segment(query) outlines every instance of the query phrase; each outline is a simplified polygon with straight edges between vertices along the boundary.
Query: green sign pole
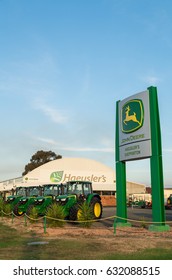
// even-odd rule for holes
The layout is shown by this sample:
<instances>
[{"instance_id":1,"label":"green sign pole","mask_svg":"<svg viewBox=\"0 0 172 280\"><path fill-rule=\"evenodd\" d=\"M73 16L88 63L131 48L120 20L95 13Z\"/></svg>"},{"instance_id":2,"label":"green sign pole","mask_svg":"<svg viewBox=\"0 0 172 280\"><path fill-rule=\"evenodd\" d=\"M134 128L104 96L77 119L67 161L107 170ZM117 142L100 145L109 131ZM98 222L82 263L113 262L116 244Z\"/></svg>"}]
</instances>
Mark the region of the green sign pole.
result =
<instances>
[{"instance_id":1,"label":"green sign pole","mask_svg":"<svg viewBox=\"0 0 172 280\"><path fill-rule=\"evenodd\" d=\"M160 231L169 230L169 226L165 224L165 218L164 195L164 186L163 179L162 154L161 137L160 122L158 106L157 89L156 87L150 87L148 88L149 92L150 112L151 139L152 153L152 155L150 159L151 175L152 198L152 219L155 224L150 226L149 229L151 230Z\"/></svg>"},{"instance_id":2,"label":"green sign pole","mask_svg":"<svg viewBox=\"0 0 172 280\"><path fill-rule=\"evenodd\" d=\"M116 175L117 173L116 182L117 200L117 218L116 222L119 223L126 223L127 215L127 211L126 194L126 166L124 162L116 162ZM122 219L119 218L121 217Z\"/></svg>"},{"instance_id":3,"label":"green sign pole","mask_svg":"<svg viewBox=\"0 0 172 280\"><path fill-rule=\"evenodd\" d=\"M127 222L127 210L126 191L126 166L125 162L123 162L119 161L119 114L118 109L119 111L119 106L118 106L120 101L119 100L116 104L116 181L117 201L117 218L114 224L114 228L116 231L116 226L120 225L121 226L129 226L129 224Z\"/></svg>"}]
</instances>

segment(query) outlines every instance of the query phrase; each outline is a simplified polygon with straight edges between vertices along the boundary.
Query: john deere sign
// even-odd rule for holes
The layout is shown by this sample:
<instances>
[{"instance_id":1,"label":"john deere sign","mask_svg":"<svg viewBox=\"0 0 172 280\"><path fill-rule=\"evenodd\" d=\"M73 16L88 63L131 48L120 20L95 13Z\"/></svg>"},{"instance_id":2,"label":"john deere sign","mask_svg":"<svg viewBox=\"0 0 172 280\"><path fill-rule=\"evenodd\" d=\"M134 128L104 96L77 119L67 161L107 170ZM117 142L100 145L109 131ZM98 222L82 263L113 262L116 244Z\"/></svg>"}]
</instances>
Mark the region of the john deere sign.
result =
<instances>
[{"instance_id":1,"label":"john deere sign","mask_svg":"<svg viewBox=\"0 0 172 280\"><path fill-rule=\"evenodd\" d=\"M118 215L117 224L120 225L130 225L127 223L126 182L126 162L130 160L135 160L147 158L150 158L151 176L152 198L152 217L155 224L150 226L150 230L156 230L161 231L170 229L165 223L164 203L163 182L162 157L161 136L159 114L158 106L157 89L154 87L149 87L146 91L133 95L121 101L117 101L116 106L116 178L117 200L117 217Z\"/></svg>"},{"instance_id":2,"label":"john deere sign","mask_svg":"<svg viewBox=\"0 0 172 280\"><path fill-rule=\"evenodd\" d=\"M120 126L119 137L120 157L120 161L124 161L142 158L146 158L151 156L150 125L149 99L149 91L145 91L129 97L119 102L119 116Z\"/></svg>"}]
</instances>

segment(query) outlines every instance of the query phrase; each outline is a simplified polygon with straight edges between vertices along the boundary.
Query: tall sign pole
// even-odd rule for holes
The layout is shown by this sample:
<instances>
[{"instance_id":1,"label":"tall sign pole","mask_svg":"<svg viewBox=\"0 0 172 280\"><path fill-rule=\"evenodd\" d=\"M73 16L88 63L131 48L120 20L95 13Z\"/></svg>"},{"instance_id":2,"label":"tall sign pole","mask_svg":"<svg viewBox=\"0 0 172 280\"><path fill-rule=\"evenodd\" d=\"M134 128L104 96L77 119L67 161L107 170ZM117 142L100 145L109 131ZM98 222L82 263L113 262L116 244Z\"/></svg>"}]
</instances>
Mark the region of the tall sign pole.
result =
<instances>
[{"instance_id":1,"label":"tall sign pole","mask_svg":"<svg viewBox=\"0 0 172 280\"><path fill-rule=\"evenodd\" d=\"M164 199L163 186L162 152L161 145L161 139L159 115L157 93L157 89L154 87L149 87L146 91L133 95L121 101L117 101L116 106L116 177L117 199L117 225L128 225L127 220L126 186L126 162L129 161L150 158L152 194L152 213L153 221L156 224L150 226L150 230L157 230L162 231L170 229L165 223Z\"/></svg>"},{"instance_id":2,"label":"tall sign pole","mask_svg":"<svg viewBox=\"0 0 172 280\"><path fill-rule=\"evenodd\" d=\"M126 166L125 162L120 161L119 144L119 132L120 128L119 123L119 113L118 115L119 109L119 100L116 104L116 154L116 174L118 174L116 177L117 195L117 215L118 217L122 217L122 219L118 218L117 219L118 226L120 222L122 226L127 224L127 211L126 204L127 206L126 195ZM118 207L118 205L123 205L123 207Z\"/></svg>"},{"instance_id":3,"label":"tall sign pole","mask_svg":"<svg viewBox=\"0 0 172 280\"><path fill-rule=\"evenodd\" d=\"M164 190L163 173L162 154L161 137L160 122L158 106L157 90L156 87L150 87L148 88L149 92L149 96L151 111L150 117L151 133L151 137L152 155L150 159L151 175L152 198L152 209L153 221L156 222L156 225L152 225L150 226L150 230L161 228L165 227L165 218L164 195ZM160 222L159 224L157 223Z\"/></svg>"}]
</instances>

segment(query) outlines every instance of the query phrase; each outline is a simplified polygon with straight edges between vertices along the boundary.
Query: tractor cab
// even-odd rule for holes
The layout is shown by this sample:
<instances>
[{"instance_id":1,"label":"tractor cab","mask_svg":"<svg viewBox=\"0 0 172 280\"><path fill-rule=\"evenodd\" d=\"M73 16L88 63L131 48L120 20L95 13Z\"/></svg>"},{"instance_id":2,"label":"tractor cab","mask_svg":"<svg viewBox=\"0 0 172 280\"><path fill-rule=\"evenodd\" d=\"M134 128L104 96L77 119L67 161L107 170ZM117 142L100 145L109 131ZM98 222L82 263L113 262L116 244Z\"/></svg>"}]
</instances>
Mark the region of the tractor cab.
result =
<instances>
[{"instance_id":1,"label":"tractor cab","mask_svg":"<svg viewBox=\"0 0 172 280\"><path fill-rule=\"evenodd\" d=\"M66 183L66 194L73 194L78 196L79 197L81 196L85 198L88 196L86 195L93 193L92 188L92 184L89 182L71 181Z\"/></svg>"},{"instance_id":2,"label":"tractor cab","mask_svg":"<svg viewBox=\"0 0 172 280\"><path fill-rule=\"evenodd\" d=\"M63 193L62 184L60 185L49 184L47 185L43 185L43 195L44 197L49 196L57 196L62 194Z\"/></svg>"},{"instance_id":3,"label":"tractor cab","mask_svg":"<svg viewBox=\"0 0 172 280\"><path fill-rule=\"evenodd\" d=\"M14 208L14 207L19 201L22 197L27 196L28 190L28 188L26 187L17 187L16 190L15 190L13 195L8 196L5 202L6 204L10 204L12 209Z\"/></svg>"},{"instance_id":4,"label":"tractor cab","mask_svg":"<svg viewBox=\"0 0 172 280\"><path fill-rule=\"evenodd\" d=\"M31 187L27 187L26 190L26 196L24 196L19 200L22 201L26 201L26 199L28 199L32 197L36 197L42 194L43 190L42 186L29 186Z\"/></svg>"}]
</instances>

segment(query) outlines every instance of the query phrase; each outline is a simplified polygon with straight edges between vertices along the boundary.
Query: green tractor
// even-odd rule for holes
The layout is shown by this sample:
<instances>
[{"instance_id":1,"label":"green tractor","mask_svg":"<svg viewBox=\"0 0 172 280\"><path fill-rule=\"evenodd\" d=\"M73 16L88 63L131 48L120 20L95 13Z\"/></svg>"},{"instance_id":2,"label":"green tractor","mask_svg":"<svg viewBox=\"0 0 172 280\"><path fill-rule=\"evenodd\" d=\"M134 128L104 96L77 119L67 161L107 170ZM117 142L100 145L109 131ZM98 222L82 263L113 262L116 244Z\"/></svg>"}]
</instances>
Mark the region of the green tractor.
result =
<instances>
[{"instance_id":1,"label":"green tractor","mask_svg":"<svg viewBox=\"0 0 172 280\"><path fill-rule=\"evenodd\" d=\"M21 216L25 214L23 213L26 213L27 208L33 203L36 197L41 195L43 190L42 186L29 186L31 187L27 187L27 191L25 196L20 197L19 201L17 203L14 207L13 211L16 216Z\"/></svg>"},{"instance_id":2,"label":"green tractor","mask_svg":"<svg viewBox=\"0 0 172 280\"><path fill-rule=\"evenodd\" d=\"M98 194L94 193L93 192L92 188L92 184L91 182L83 181L70 181L66 183L64 194L56 197L56 203L64 207L65 218L74 221L79 219L81 212L80 206L85 202L87 202L91 209L93 219L100 219L102 215L102 207L101 198Z\"/></svg>"},{"instance_id":3,"label":"green tractor","mask_svg":"<svg viewBox=\"0 0 172 280\"><path fill-rule=\"evenodd\" d=\"M26 187L17 187L13 194L7 197L7 198L4 202L5 204L9 204L11 206L11 210L13 210L15 206L23 196L27 196L28 190L28 188Z\"/></svg>"},{"instance_id":4,"label":"green tractor","mask_svg":"<svg viewBox=\"0 0 172 280\"><path fill-rule=\"evenodd\" d=\"M167 199L165 206L165 209L172 209L172 194L170 194L170 195Z\"/></svg>"},{"instance_id":5,"label":"green tractor","mask_svg":"<svg viewBox=\"0 0 172 280\"><path fill-rule=\"evenodd\" d=\"M43 191L42 195L35 198L29 206L26 212L26 213L29 217L31 213L33 208L35 208L39 216L43 216L45 215L47 210L55 200L56 196L62 195L63 193L63 188L64 190L62 183L61 185L53 184L49 184L47 185L43 185Z\"/></svg>"}]
</instances>

